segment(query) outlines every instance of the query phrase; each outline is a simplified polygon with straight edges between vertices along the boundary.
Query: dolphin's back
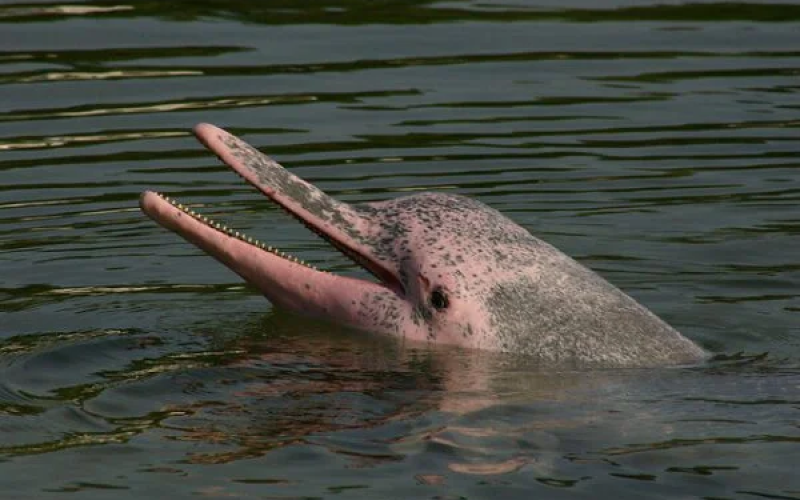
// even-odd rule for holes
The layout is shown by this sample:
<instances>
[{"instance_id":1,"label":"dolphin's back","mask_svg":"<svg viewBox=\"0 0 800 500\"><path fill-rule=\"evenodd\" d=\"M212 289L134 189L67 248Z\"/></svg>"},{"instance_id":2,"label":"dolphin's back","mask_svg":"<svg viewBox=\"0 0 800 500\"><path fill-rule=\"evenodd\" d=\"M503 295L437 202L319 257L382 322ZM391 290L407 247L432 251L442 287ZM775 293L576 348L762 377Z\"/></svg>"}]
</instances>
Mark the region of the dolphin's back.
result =
<instances>
[{"instance_id":1,"label":"dolphin's back","mask_svg":"<svg viewBox=\"0 0 800 500\"><path fill-rule=\"evenodd\" d=\"M501 350L532 355L549 361L574 360L584 363L614 366L646 366L693 363L703 359L707 355L703 350L640 304L597 274L545 242L537 239L532 250L536 256L534 267L510 280L499 282L490 290L486 302L493 326L497 331Z\"/></svg>"}]
</instances>

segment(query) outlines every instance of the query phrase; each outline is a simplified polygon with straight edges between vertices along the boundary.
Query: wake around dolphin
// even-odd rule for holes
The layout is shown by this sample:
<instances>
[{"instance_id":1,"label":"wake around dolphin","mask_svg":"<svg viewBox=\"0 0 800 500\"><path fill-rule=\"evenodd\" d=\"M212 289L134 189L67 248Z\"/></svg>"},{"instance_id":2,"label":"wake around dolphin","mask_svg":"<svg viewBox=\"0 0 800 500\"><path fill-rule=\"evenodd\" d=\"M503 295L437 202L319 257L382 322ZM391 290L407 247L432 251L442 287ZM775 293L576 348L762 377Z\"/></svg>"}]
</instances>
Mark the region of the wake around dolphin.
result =
<instances>
[{"instance_id":1,"label":"wake around dolphin","mask_svg":"<svg viewBox=\"0 0 800 500\"><path fill-rule=\"evenodd\" d=\"M374 282L324 272L248 237L228 229L156 192L146 191L140 197L140 208L157 223L175 232L230 268L262 293L275 305L358 329L416 340L533 356L548 362L611 366L647 366L694 363L707 356L703 350L607 281L491 208L470 198L452 194L422 193L380 202L352 205L338 201L290 172L240 139L212 125L200 124L194 129L198 139L244 179L334 247L377 278Z\"/></svg>"}]
</instances>

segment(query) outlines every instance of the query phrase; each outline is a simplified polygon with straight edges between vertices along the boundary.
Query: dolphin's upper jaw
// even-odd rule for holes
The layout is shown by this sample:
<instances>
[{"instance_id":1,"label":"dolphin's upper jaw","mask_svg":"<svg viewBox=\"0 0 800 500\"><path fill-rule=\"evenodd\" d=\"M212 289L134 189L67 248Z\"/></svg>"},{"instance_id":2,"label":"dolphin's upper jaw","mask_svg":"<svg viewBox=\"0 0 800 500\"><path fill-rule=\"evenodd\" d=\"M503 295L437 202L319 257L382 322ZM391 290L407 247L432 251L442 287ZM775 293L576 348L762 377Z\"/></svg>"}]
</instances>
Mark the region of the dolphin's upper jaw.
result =
<instances>
[{"instance_id":1,"label":"dolphin's upper jaw","mask_svg":"<svg viewBox=\"0 0 800 500\"><path fill-rule=\"evenodd\" d=\"M401 297L406 297L407 293L403 284L396 272L381 262L372 258L368 255L360 252L332 234L328 233L306 220L300 217L279 203L280 206L290 215L300 222L307 228L325 241L362 268L378 279L378 281L396 294Z\"/></svg>"},{"instance_id":2,"label":"dolphin's upper jaw","mask_svg":"<svg viewBox=\"0 0 800 500\"><path fill-rule=\"evenodd\" d=\"M332 198L317 188L289 172L273 160L238 138L210 124L199 124L193 129L197 138L240 176L310 230L373 275L385 286L400 296L405 296L405 290L398 271L389 263L377 258L368 242L369 222L351 206Z\"/></svg>"}]
</instances>

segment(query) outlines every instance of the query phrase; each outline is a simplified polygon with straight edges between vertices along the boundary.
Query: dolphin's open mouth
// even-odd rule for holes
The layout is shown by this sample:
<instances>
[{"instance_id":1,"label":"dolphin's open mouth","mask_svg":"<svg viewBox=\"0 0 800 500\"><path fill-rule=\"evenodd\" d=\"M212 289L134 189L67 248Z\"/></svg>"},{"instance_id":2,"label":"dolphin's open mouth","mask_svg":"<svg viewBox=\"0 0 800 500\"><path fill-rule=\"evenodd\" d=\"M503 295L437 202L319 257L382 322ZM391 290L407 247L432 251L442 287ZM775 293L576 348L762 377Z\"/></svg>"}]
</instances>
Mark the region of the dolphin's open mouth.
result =
<instances>
[{"instance_id":1,"label":"dolphin's open mouth","mask_svg":"<svg viewBox=\"0 0 800 500\"><path fill-rule=\"evenodd\" d=\"M380 259L370 242L370 222L368 216L352 206L333 199L317 188L290 173L278 164L237 138L211 125L202 124L195 127L195 134L205 145L238 174L321 238L378 279L377 283L336 275L315 267L245 234L228 228L157 192L147 191L142 194L140 204L143 211L156 222L180 235L225 264L263 292L272 302L298 309L312 310L308 296L312 295L326 313L332 304L344 298L335 296L339 287L360 287L373 292L376 286L402 297L405 292L397 272L390 262Z\"/></svg>"}]
</instances>

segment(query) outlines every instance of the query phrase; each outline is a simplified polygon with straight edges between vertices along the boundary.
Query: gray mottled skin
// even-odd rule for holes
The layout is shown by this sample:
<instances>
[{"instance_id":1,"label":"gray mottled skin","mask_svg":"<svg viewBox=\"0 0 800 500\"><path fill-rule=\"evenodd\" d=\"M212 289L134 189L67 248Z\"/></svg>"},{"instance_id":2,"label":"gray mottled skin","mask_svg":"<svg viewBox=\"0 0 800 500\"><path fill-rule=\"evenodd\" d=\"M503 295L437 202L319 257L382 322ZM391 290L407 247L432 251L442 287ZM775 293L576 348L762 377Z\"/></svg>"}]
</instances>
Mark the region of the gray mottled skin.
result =
<instances>
[{"instance_id":1,"label":"gray mottled skin","mask_svg":"<svg viewBox=\"0 0 800 500\"><path fill-rule=\"evenodd\" d=\"M423 193L376 203L351 205L335 200L237 138L219 130L216 140L243 166L236 169L250 173L248 179L302 222L380 277L392 277L403 290L370 291L351 303L360 328L407 337L528 355L552 362L573 362L619 366L641 366L690 363L704 359L704 351L607 281L490 207L464 196L438 193ZM433 307L431 291L440 290L447 295L450 306L444 309Z\"/></svg>"},{"instance_id":2,"label":"gray mottled skin","mask_svg":"<svg viewBox=\"0 0 800 500\"><path fill-rule=\"evenodd\" d=\"M421 268L433 282L447 281L451 300L468 302L481 309L488 319L488 325L473 326L466 322L462 327L463 336L479 335L488 336L493 350L536 356L547 360L616 365L657 364L695 361L703 356L703 351L645 308L595 273L531 234L500 213L474 200L458 195L435 193L423 193L359 208L380 226L384 237L371 243L374 251L385 259L400 263L400 276L407 289L413 287L409 275ZM419 301L419 322L440 313L432 309L427 302ZM414 255L421 249L425 252L423 260Z\"/></svg>"}]
</instances>

